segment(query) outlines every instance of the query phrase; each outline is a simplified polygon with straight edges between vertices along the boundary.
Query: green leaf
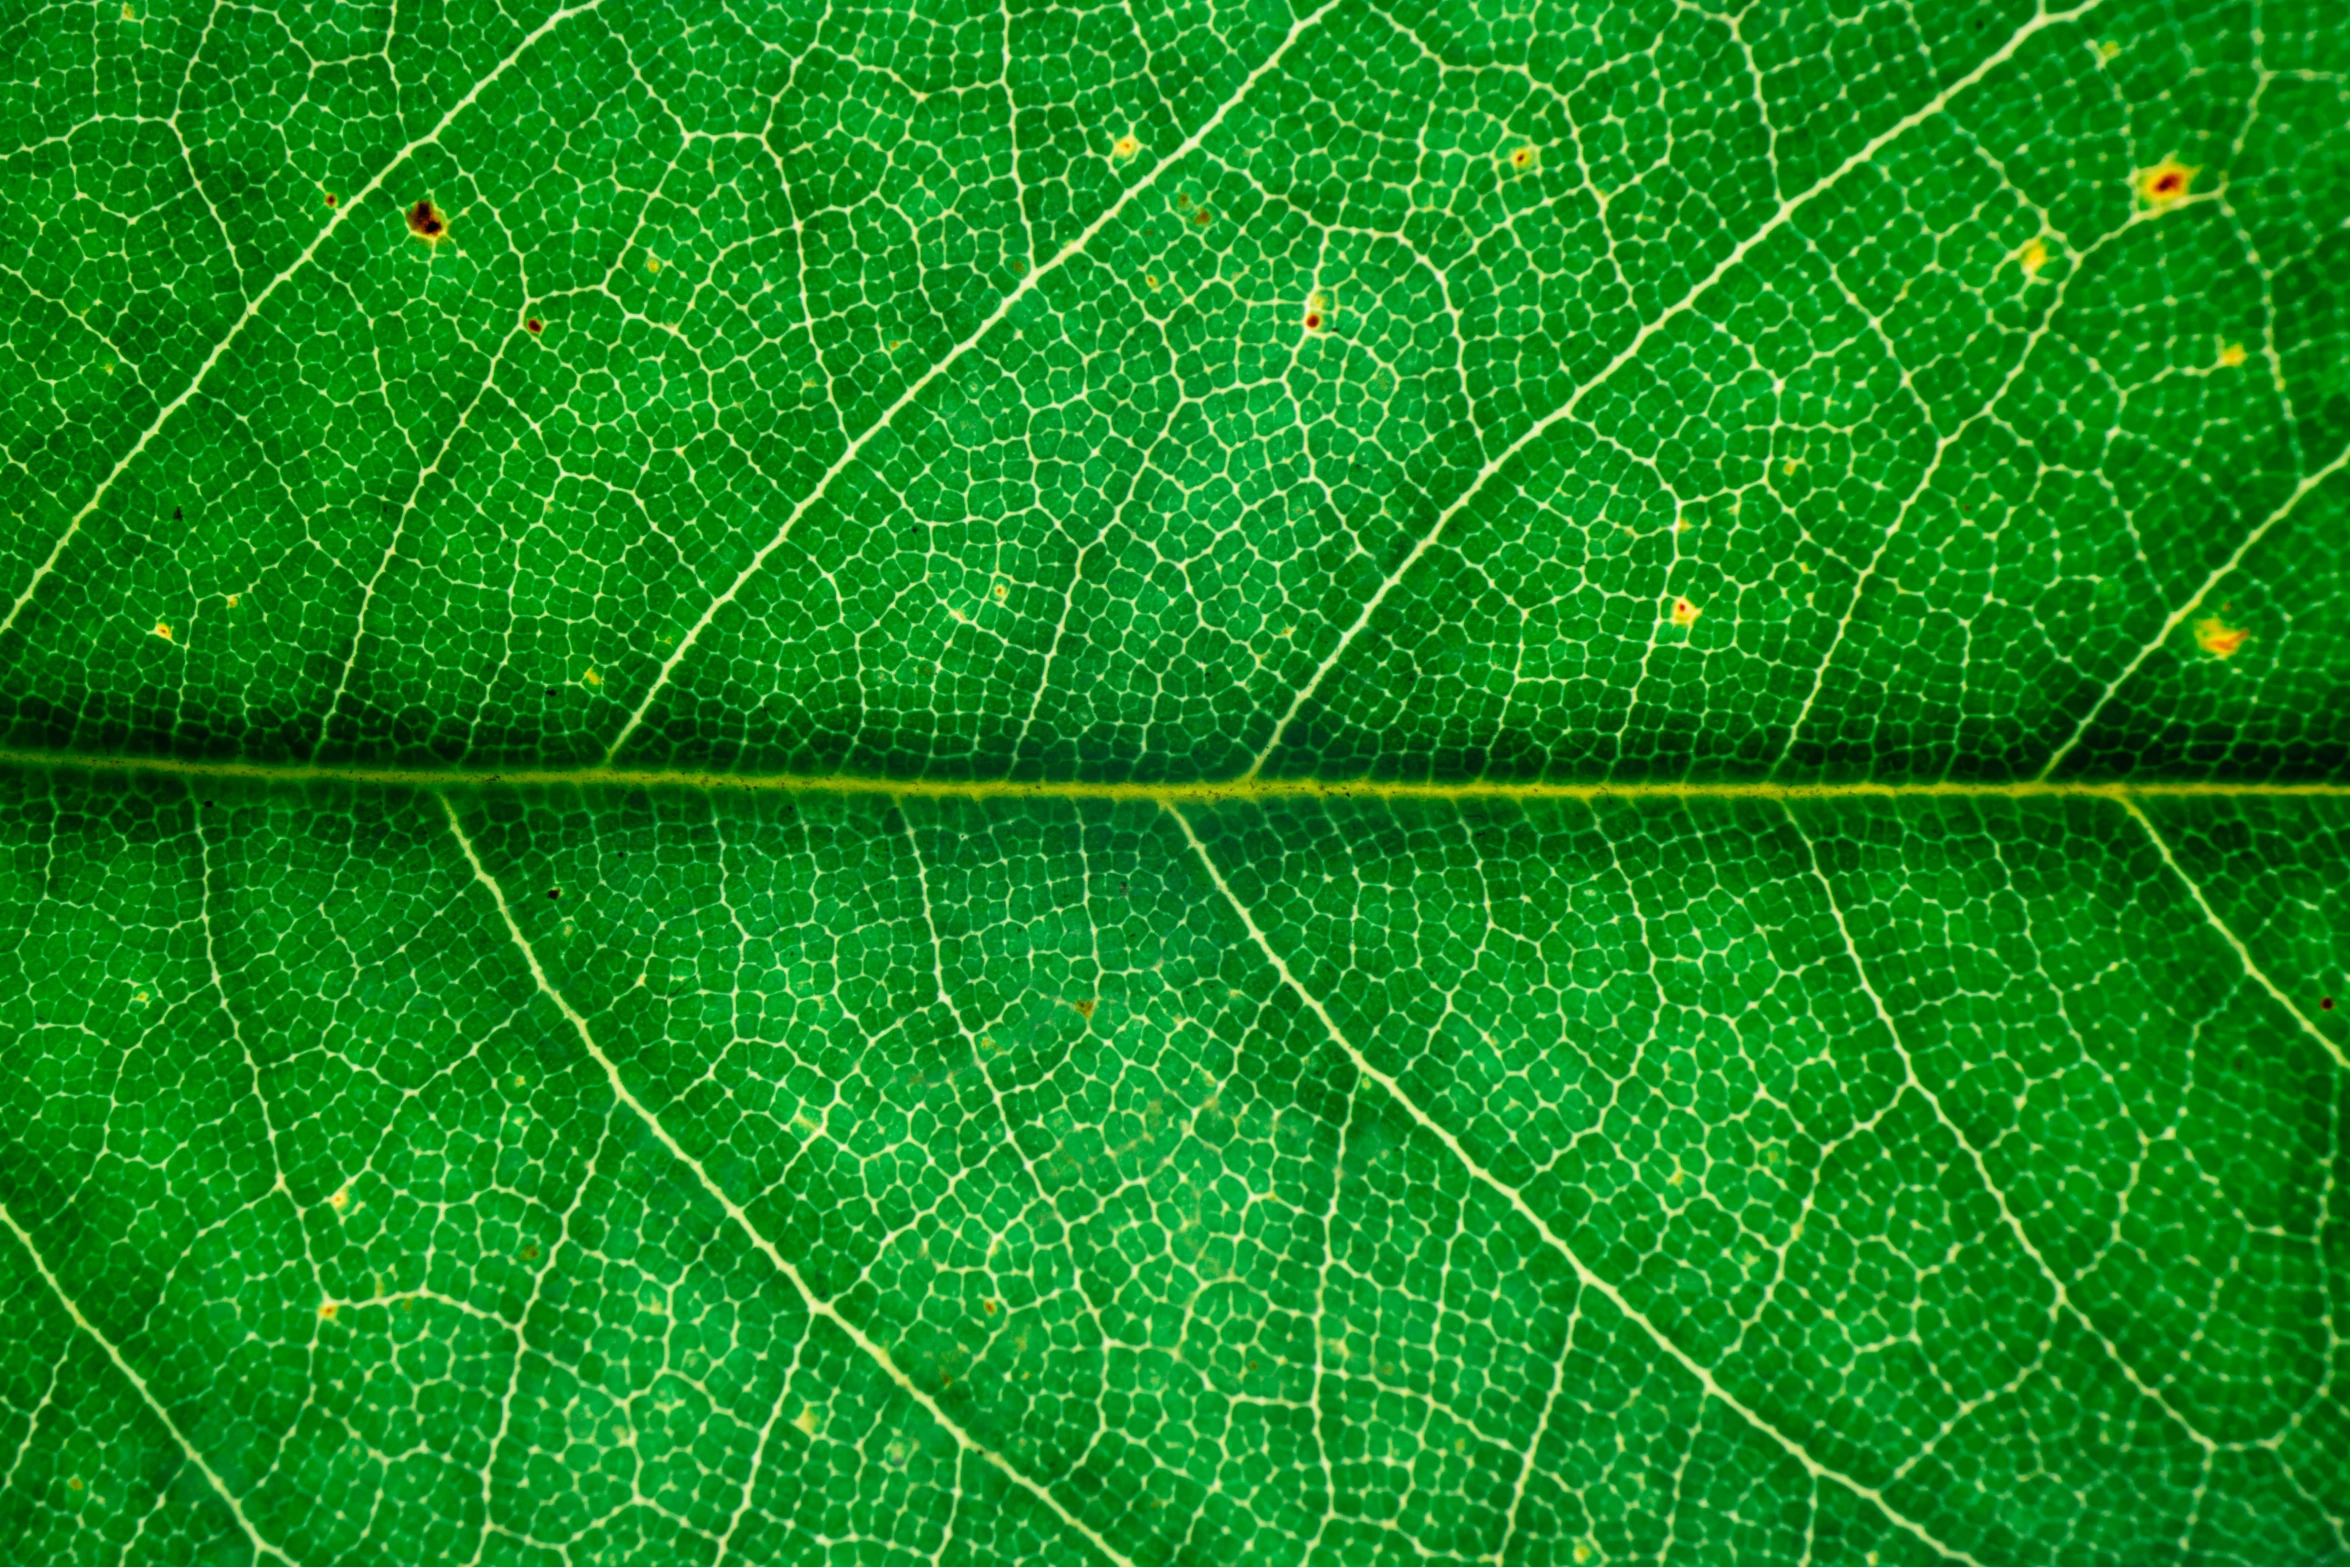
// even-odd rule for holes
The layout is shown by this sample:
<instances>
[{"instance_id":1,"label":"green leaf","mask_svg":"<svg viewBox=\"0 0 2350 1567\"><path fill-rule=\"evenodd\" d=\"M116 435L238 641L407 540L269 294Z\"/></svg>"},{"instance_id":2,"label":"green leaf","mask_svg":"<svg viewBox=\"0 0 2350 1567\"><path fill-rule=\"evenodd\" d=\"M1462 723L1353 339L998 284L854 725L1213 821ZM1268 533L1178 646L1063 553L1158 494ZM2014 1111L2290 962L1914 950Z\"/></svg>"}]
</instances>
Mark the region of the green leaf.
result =
<instances>
[{"instance_id":1,"label":"green leaf","mask_svg":"<svg viewBox=\"0 0 2350 1567\"><path fill-rule=\"evenodd\" d=\"M109 3L1 13L0 444L0 1540L26 1561L544 1564L849 1562L2350 1563L2350 705L2343 704L2350 401L2350 27L2319 1L1821 6L1035 6L188 9Z\"/></svg>"}]
</instances>

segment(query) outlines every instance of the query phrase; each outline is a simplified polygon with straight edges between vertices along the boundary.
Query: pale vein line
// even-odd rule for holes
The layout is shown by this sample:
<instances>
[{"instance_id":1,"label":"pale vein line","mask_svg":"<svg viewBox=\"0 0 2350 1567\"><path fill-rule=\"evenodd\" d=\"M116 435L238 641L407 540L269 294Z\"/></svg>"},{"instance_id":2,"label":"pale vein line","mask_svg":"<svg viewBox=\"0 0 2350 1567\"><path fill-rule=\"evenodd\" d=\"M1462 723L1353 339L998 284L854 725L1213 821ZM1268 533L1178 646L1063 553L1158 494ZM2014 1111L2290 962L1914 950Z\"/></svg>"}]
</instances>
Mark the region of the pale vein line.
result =
<instances>
[{"instance_id":1,"label":"pale vein line","mask_svg":"<svg viewBox=\"0 0 2350 1567\"><path fill-rule=\"evenodd\" d=\"M2246 945L2227 925L2199 887L2175 859L2168 844L2136 802L2126 796L2116 796L2116 801L2145 831L2163 863L2183 885L2212 928L2235 953L2248 976L2292 1016L2303 1032L2315 1039L2340 1069L2350 1070L2350 1056L2346 1056L2343 1047L2320 1030L2302 1010L2258 965Z\"/></svg>"},{"instance_id":2,"label":"pale vein line","mask_svg":"<svg viewBox=\"0 0 2350 1567\"><path fill-rule=\"evenodd\" d=\"M1362 606L1356 618L1292 699L1244 776L1253 779L1280 745L1286 731L1395 588L1442 535L1449 524L1516 455L1558 423L1571 417L1586 397L1631 363L1659 330L1689 311L1763 242L1783 227L1803 208L1870 161L1890 143L1943 112L1951 102L2012 57L2030 38L2049 26L2073 20L2096 8L2101 0L2090 1L2064 12L2039 11L1999 49L1919 108L1874 137L1833 170L1798 195L1783 200L1776 213L1735 246L1679 300L1642 325L1627 344L1592 377L1579 385L1560 406L1537 420L1482 466Z\"/></svg>"},{"instance_id":3,"label":"pale vein line","mask_svg":"<svg viewBox=\"0 0 2350 1567\"><path fill-rule=\"evenodd\" d=\"M1412 1099L1397 1080L1379 1069L1353 1044L1317 996L1303 985L1224 877L1181 809L1171 804L1165 807L1215 885L1281 982L1316 1016L1329 1036L1361 1075L1378 1084L1413 1121L1438 1140L1471 1177L1495 1192L1570 1266L1583 1287L1602 1296L1681 1368L1696 1379L1706 1396L1716 1400L1787 1454L1815 1480L1827 1479L1875 1507L1888 1521L1947 1560L1983 1567L1973 1556L1943 1542L1895 1507L1881 1492L1816 1460L1799 1444L1721 1386L1712 1373L1635 1308L1618 1287L1598 1275L1532 1207L1521 1192L1480 1165L1455 1136Z\"/></svg>"},{"instance_id":4,"label":"pale vein line","mask_svg":"<svg viewBox=\"0 0 2350 1567\"><path fill-rule=\"evenodd\" d=\"M552 13L442 115L432 129L399 150L351 200L340 204L324 226L290 264L258 292L196 370L187 386L160 410L148 427L100 481L87 502L77 511L0 622L0 638L6 635L63 555L86 519L97 509L113 485L179 411L196 394L218 362L279 288L305 269L329 237L415 153L434 144L455 119L541 39L566 19L597 9L604 0L587 0Z\"/></svg>"},{"instance_id":5,"label":"pale vein line","mask_svg":"<svg viewBox=\"0 0 2350 1567\"><path fill-rule=\"evenodd\" d=\"M40 1253L29 1233L16 1221L4 1202L0 1202L0 1224L13 1234L74 1324L94 1341L165 1427L186 1458L204 1477L252 1542L256 1552L299 1567L298 1560L262 1536L247 1515L240 1501L191 1442L136 1370L131 1367L115 1344L84 1315Z\"/></svg>"},{"instance_id":6,"label":"pale vein line","mask_svg":"<svg viewBox=\"0 0 2350 1567\"><path fill-rule=\"evenodd\" d=\"M979 345L1041 282L1083 252L1088 243L1163 175L1195 150L1249 94L1258 81L1274 69L1300 36L1319 22L1340 0L1327 1L1292 24L1288 34L1196 131L1134 183L1048 261L1032 268L971 333L928 367L863 432L854 437L785 516L773 538L753 555L728 587L718 594L677 644L606 751L604 761L608 766L638 729L679 665L712 623L787 540L797 522L827 492L832 482L858 459L868 443L881 433L943 373Z\"/></svg>"},{"instance_id":7,"label":"pale vein line","mask_svg":"<svg viewBox=\"0 0 2350 1567\"><path fill-rule=\"evenodd\" d=\"M2244 560L2277 525L2287 518L2307 495L2350 464L2350 445L2346 445L2332 460L2300 481L2291 493L2251 531L2225 562L2212 571L2192 597L2169 615L2152 639L2145 643L2097 697L2065 742L2055 750L2036 778L2048 779L2090 730L2107 705L2132 678L2151 654L2169 640L2181 623L2199 610L2220 583L2239 569Z\"/></svg>"},{"instance_id":8,"label":"pale vein line","mask_svg":"<svg viewBox=\"0 0 2350 1567\"><path fill-rule=\"evenodd\" d=\"M2163 1411L2208 1457L2219 1445L2141 1376L2103 1329L2071 1298L2070 1289L2026 1231L1980 1149L1947 1111L1937 1093L1921 1078L1895 1018L1872 981L1833 885L1820 861L1817 845L1790 808L1787 813L1791 827L1806 849L1811 870L1844 945L1855 980L1887 1034L1906 1074L1902 1087L1917 1094L1970 1161L1983 1190L1990 1196L2007 1230L2053 1292L2053 1311L2069 1315L2098 1345L2137 1392Z\"/></svg>"},{"instance_id":9,"label":"pale vein line","mask_svg":"<svg viewBox=\"0 0 2350 1567\"><path fill-rule=\"evenodd\" d=\"M1101 1534L1069 1511L1051 1492L972 1436L896 1364L887 1351L841 1314L833 1302L817 1294L794 1265L755 1225L748 1215L626 1084L615 1062L597 1045L587 1020L551 982L495 878L488 872L447 796L439 796L452 833L478 881L488 893L540 991L573 1027L590 1059L602 1070L616 1099L636 1115L662 1146L687 1170L748 1241L796 1291L810 1315L825 1320L839 1330L963 1449L980 1457L1037 1500L1117 1567L1134 1567Z\"/></svg>"},{"instance_id":10,"label":"pale vein line","mask_svg":"<svg viewBox=\"0 0 2350 1567\"><path fill-rule=\"evenodd\" d=\"M1445 783L1291 778L1156 784L1076 780L914 779L852 774L743 774L685 769L544 768L486 769L192 760L163 757L80 754L0 747L0 768L245 782L285 788L310 784L438 790L462 788L637 790L970 800L1088 801L1197 804L1300 799L1404 802L1559 801L2019 800L2277 799L2350 800L2350 782L2095 782L2063 780L1804 783L1747 782L1502 782L1475 780Z\"/></svg>"}]
</instances>

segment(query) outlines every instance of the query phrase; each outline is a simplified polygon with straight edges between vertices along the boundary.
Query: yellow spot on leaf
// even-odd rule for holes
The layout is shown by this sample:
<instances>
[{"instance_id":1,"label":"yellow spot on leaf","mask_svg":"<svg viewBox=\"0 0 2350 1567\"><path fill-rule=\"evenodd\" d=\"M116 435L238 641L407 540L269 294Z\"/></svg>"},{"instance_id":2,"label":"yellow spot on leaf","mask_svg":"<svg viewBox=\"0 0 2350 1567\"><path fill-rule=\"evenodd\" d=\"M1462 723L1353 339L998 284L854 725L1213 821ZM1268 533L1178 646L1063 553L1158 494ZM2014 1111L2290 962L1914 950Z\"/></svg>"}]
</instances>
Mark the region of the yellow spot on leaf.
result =
<instances>
[{"instance_id":1,"label":"yellow spot on leaf","mask_svg":"<svg viewBox=\"0 0 2350 1567\"><path fill-rule=\"evenodd\" d=\"M1129 161L1139 154L1141 145L1137 137L1130 133L1118 138L1112 148L1112 158L1121 163Z\"/></svg>"},{"instance_id":2,"label":"yellow spot on leaf","mask_svg":"<svg viewBox=\"0 0 2350 1567\"><path fill-rule=\"evenodd\" d=\"M1001 581L993 585L993 597L999 602L1006 601L1008 594L1008 586Z\"/></svg>"},{"instance_id":3,"label":"yellow spot on leaf","mask_svg":"<svg viewBox=\"0 0 2350 1567\"><path fill-rule=\"evenodd\" d=\"M233 593L226 596L226 606L233 609L239 605L241 597L240 594Z\"/></svg>"},{"instance_id":4,"label":"yellow spot on leaf","mask_svg":"<svg viewBox=\"0 0 2350 1567\"><path fill-rule=\"evenodd\" d=\"M1700 610L1690 601L1684 597L1675 597L1670 612L1670 621L1677 627L1685 629L1694 625L1700 616Z\"/></svg>"},{"instance_id":5,"label":"yellow spot on leaf","mask_svg":"<svg viewBox=\"0 0 2350 1567\"><path fill-rule=\"evenodd\" d=\"M804 1407L794 1421L795 1426L805 1434L813 1436L819 1428L819 1416L812 1407Z\"/></svg>"},{"instance_id":6,"label":"yellow spot on leaf","mask_svg":"<svg viewBox=\"0 0 2350 1567\"><path fill-rule=\"evenodd\" d=\"M320 1307L319 1314L323 1320L334 1320L340 1307L334 1302L327 1302Z\"/></svg>"},{"instance_id":7,"label":"yellow spot on leaf","mask_svg":"<svg viewBox=\"0 0 2350 1567\"><path fill-rule=\"evenodd\" d=\"M600 686L603 682L602 678L596 670L592 668L586 670L582 678L585 683L591 686Z\"/></svg>"},{"instance_id":8,"label":"yellow spot on leaf","mask_svg":"<svg viewBox=\"0 0 2350 1567\"><path fill-rule=\"evenodd\" d=\"M168 623L158 620L153 629L153 635L170 642L174 635L172 627Z\"/></svg>"},{"instance_id":9,"label":"yellow spot on leaf","mask_svg":"<svg viewBox=\"0 0 2350 1567\"><path fill-rule=\"evenodd\" d=\"M2037 237L2025 243L2015 254L2015 259L2028 280L2035 281L2051 259L2049 250L2043 240Z\"/></svg>"},{"instance_id":10,"label":"yellow spot on leaf","mask_svg":"<svg viewBox=\"0 0 2350 1567\"><path fill-rule=\"evenodd\" d=\"M2184 165L2173 158L2165 158L2161 163L2139 172L2134 182L2141 201L2150 209L2157 212L2167 210L2185 199L2189 194L2197 169Z\"/></svg>"},{"instance_id":11,"label":"yellow spot on leaf","mask_svg":"<svg viewBox=\"0 0 2350 1567\"><path fill-rule=\"evenodd\" d=\"M121 9L121 20L131 22L138 20L135 10L130 4L124 4Z\"/></svg>"},{"instance_id":12,"label":"yellow spot on leaf","mask_svg":"<svg viewBox=\"0 0 2350 1567\"><path fill-rule=\"evenodd\" d=\"M339 1211L348 1208L350 1201L349 1189L345 1188L337 1191L328 1199L330 1206Z\"/></svg>"},{"instance_id":13,"label":"yellow spot on leaf","mask_svg":"<svg viewBox=\"0 0 2350 1567\"><path fill-rule=\"evenodd\" d=\"M2106 41L2095 45L2100 62L2109 62L2117 56L2122 47L2120 43L2113 41Z\"/></svg>"},{"instance_id":14,"label":"yellow spot on leaf","mask_svg":"<svg viewBox=\"0 0 2350 1567\"><path fill-rule=\"evenodd\" d=\"M2216 617L2208 617L2197 622L2194 627L2195 640L2203 651L2214 658L2224 660L2234 655L2248 638L2249 633L2243 629L2229 627Z\"/></svg>"},{"instance_id":15,"label":"yellow spot on leaf","mask_svg":"<svg viewBox=\"0 0 2350 1567\"><path fill-rule=\"evenodd\" d=\"M2219 354L2219 365L2230 368L2241 366L2247 358L2246 349L2239 343L2230 343L2223 346Z\"/></svg>"},{"instance_id":16,"label":"yellow spot on leaf","mask_svg":"<svg viewBox=\"0 0 2350 1567\"><path fill-rule=\"evenodd\" d=\"M1514 148L1508 155L1508 163L1514 171L1528 171L1538 166L1539 158L1539 149L1530 143Z\"/></svg>"},{"instance_id":17,"label":"yellow spot on leaf","mask_svg":"<svg viewBox=\"0 0 2350 1567\"><path fill-rule=\"evenodd\" d=\"M1161 285L1161 281L1158 275L1154 273L1147 273L1145 279L1147 286L1156 291Z\"/></svg>"},{"instance_id":18,"label":"yellow spot on leaf","mask_svg":"<svg viewBox=\"0 0 2350 1567\"><path fill-rule=\"evenodd\" d=\"M646 267L647 273L656 273L661 269L662 263L658 257L648 257Z\"/></svg>"}]
</instances>

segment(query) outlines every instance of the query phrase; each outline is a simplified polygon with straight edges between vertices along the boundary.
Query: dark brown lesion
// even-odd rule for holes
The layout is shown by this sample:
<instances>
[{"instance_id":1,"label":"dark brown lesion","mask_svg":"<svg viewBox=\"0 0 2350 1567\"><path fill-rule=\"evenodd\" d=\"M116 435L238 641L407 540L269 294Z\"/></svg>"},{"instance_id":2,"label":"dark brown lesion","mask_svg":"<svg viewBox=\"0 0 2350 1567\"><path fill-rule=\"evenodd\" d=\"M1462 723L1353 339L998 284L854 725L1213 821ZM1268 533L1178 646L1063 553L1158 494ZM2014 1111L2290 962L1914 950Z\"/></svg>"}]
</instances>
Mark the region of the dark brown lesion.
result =
<instances>
[{"instance_id":1,"label":"dark brown lesion","mask_svg":"<svg viewBox=\"0 0 2350 1567\"><path fill-rule=\"evenodd\" d=\"M444 217L432 201L428 198L417 202L407 213L407 222L412 233L429 241L437 241L446 235L446 223Z\"/></svg>"}]
</instances>

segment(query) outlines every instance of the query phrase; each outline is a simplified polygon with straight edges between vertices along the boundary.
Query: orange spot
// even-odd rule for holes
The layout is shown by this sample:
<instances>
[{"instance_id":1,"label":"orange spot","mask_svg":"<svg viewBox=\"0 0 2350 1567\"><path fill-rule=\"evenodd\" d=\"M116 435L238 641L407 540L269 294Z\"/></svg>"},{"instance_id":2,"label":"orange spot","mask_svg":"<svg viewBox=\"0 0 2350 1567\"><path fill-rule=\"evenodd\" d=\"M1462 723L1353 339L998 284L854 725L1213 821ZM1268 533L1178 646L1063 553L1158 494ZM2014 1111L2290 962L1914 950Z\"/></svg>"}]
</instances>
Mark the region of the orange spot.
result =
<instances>
[{"instance_id":1,"label":"orange spot","mask_svg":"<svg viewBox=\"0 0 2350 1567\"><path fill-rule=\"evenodd\" d=\"M1119 162L1126 162L1135 157L1140 151L1139 139L1130 133L1118 138L1112 148L1112 157Z\"/></svg>"},{"instance_id":2,"label":"orange spot","mask_svg":"<svg viewBox=\"0 0 2350 1567\"><path fill-rule=\"evenodd\" d=\"M2015 253L2015 259L2028 280L2035 280L2050 261L2049 249L2041 238L2033 238Z\"/></svg>"},{"instance_id":3,"label":"orange spot","mask_svg":"<svg viewBox=\"0 0 2350 1567\"><path fill-rule=\"evenodd\" d=\"M166 622L158 621L152 630L154 635L166 641L171 641L174 635L172 627Z\"/></svg>"},{"instance_id":4,"label":"orange spot","mask_svg":"<svg viewBox=\"0 0 2350 1567\"><path fill-rule=\"evenodd\" d=\"M1670 612L1670 621L1677 627L1685 629L1694 625L1700 616L1700 610L1690 601L1684 597L1675 597Z\"/></svg>"},{"instance_id":5,"label":"orange spot","mask_svg":"<svg viewBox=\"0 0 2350 1567\"><path fill-rule=\"evenodd\" d=\"M2224 367L2233 368L2241 366L2248 356L2245 349L2241 344L2231 343L2222 347L2219 356L2219 364Z\"/></svg>"},{"instance_id":6,"label":"orange spot","mask_svg":"<svg viewBox=\"0 0 2350 1567\"><path fill-rule=\"evenodd\" d=\"M339 1309L337 1303L330 1302L321 1306L319 1314L323 1320L333 1320L336 1316Z\"/></svg>"},{"instance_id":7,"label":"orange spot","mask_svg":"<svg viewBox=\"0 0 2350 1567\"><path fill-rule=\"evenodd\" d=\"M2228 627L2214 616L2197 622L2194 628L2195 641L2203 651L2214 658L2224 660L2232 656L2243 646L2249 634L2246 630Z\"/></svg>"},{"instance_id":8,"label":"orange spot","mask_svg":"<svg viewBox=\"0 0 2350 1567\"><path fill-rule=\"evenodd\" d=\"M2179 163L2175 158L2167 158L2160 163L2139 173L2135 183L2141 199L2149 208L2157 211L2166 210L2188 196L2197 169Z\"/></svg>"}]
</instances>

